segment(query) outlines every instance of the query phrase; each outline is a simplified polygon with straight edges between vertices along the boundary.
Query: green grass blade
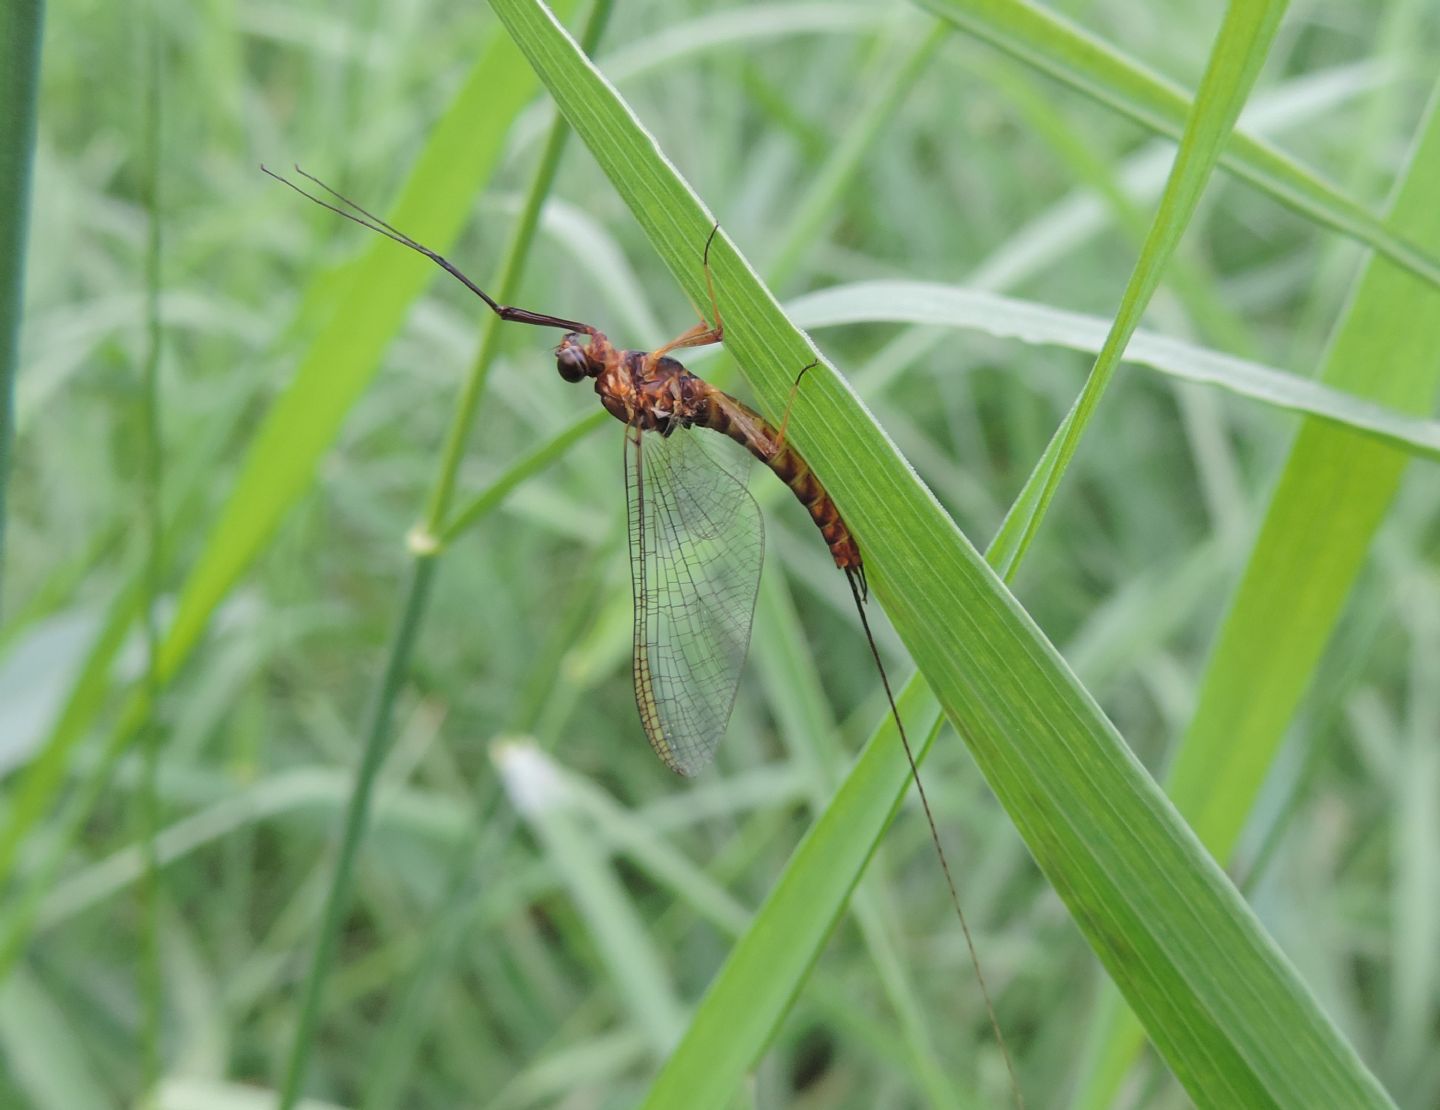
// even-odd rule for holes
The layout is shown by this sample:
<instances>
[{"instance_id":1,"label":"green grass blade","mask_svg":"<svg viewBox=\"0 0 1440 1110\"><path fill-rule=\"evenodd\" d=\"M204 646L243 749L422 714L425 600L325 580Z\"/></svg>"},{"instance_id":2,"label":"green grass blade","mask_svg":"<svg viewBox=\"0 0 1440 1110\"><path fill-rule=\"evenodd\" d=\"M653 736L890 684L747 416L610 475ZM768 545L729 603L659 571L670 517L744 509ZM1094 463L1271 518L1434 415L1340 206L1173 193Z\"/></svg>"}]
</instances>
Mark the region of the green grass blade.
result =
<instances>
[{"instance_id":1,"label":"green grass blade","mask_svg":"<svg viewBox=\"0 0 1440 1110\"><path fill-rule=\"evenodd\" d=\"M368 711L360 764L356 771L355 786L348 801L339 848L318 931L316 946L303 990L300 1017L288 1057L279 1098L280 1110L290 1110L300 1097L310 1053L317 1031L324 988L339 938L341 920L348 909L356 857L369 818L370 804L379 767L388 747L382 742L389 732L396 696L403 682L410 654L433 584L436 562L432 557L412 560L401 607L383 672Z\"/></svg>"},{"instance_id":2,"label":"green grass blade","mask_svg":"<svg viewBox=\"0 0 1440 1110\"><path fill-rule=\"evenodd\" d=\"M1101 318L967 288L932 283L894 280L857 283L820 290L787 303L787 312L800 326L812 329L866 322L954 326L1033 344L1052 344L1093 354L1101 351L1109 324ZM1216 386L1240 397L1329 422L1333 426L1367 434L1377 441L1419 457L1440 460L1440 422L1406 412L1357 393L1152 332L1135 331L1122 357L1123 362L1144 366L1176 379Z\"/></svg>"},{"instance_id":3,"label":"green grass blade","mask_svg":"<svg viewBox=\"0 0 1440 1110\"><path fill-rule=\"evenodd\" d=\"M1252 555L1208 665L1198 707L1171 776L1171 793L1202 839L1221 858L1228 856L1238 832L1236 818L1247 812L1265 765L1305 686L1394 493L1407 459L1403 453L1335 427L1308 422L1300 431L1274 493ZM1440 297L1384 259L1373 259L1359 279L1344 318L1333 337L1320 374L1321 382L1402 411L1425 413L1432 409L1440 376ZM1393 220L1421 241L1440 246L1440 113L1435 100L1394 207ZM1215 771L1241 748L1250 751L1257 762L1233 781L1220 781ZM1253 712L1237 718L1234 710L1248 703Z\"/></svg>"},{"instance_id":4,"label":"green grass blade","mask_svg":"<svg viewBox=\"0 0 1440 1110\"><path fill-rule=\"evenodd\" d=\"M604 66L621 82L669 68L686 65L692 58L739 46L753 50L766 41L805 35L857 35L882 31L894 24L893 12L869 4L807 0L711 10L675 25L659 27L643 39L626 42L604 52Z\"/></svg>"},{"instance_id":5,"label":"green grass blade","mask_svg":"<svg viewBox=\"0 0 1440 1110\"><path fill-rule=\"evenodd\" d=\"M142 921L137 986L143 1005L140 1032L141 1090L155 1090L162 1073L163 969L160 937L164 887L154 844L162 821L156 785L163 735L161 723L159 657L161 637L158 607L164 583L163 515L164 449L160 387L163 330L160 306L163 264L161 166L163 134L163 86L165 71L159 15L153 8L146 12L143 86L147 89L143 149L147 232L145 262L147 346L139 391L139 422L142 438L139 515L144 527L145 556L142 623L145 646L145 684L151 712L142 733L143 782L136 814L146 867L145 880L139 895L139 914Z\"/></svg>"},{"instance_id":6,"label":"green grass blade","mask_svg":"<svg viewBox=\"0 0 1440 1110\"><path fill-rule=\"evenodd\" d=\"M1267 4L1231 3L1219 33L1176 155L1167 185L1108 334L1085 386L1021 491L991 545L991 561L1008 580L1028 548L1131 337L1139 323L1188 224L1226 140L1256 78L1285 7L1283 0Z\"/></svg>"},{"instance_id":7,"label":"green grass blade","mask_svg":"<svg viewBox=\"0 0 1440 1110\"><path fill-rule=\"evenodd\" d=\"M498 345L498 319L490 317L482 335L478 354L456 403L426 511L421 548L412 536L412 564L400 617L392 631L383 678L368 714L362 753L344 823L342 838L304 991L301 1014L284 1075L280 1105L287 1110L298 1101L319 1022L320 1009L339 937L341 922L349 907L355 861L368 824L371 799L381 762L390 748L395 702L410 668L412 649L424 620L439 549L433 538L449 508L468 439ZM541 208L553 182L568 131L556 122L531 182L522 216L514 228L496 280L491 287L502 301L509 301L517 285L537 227ZM609 0L597 0L586 26L587 41L597 41L611 11Z\"/></svg>"},{"instance_id":8,"label":"green grass blade","mask_svg":"<svg viewBox=\"0 0 1440 1110\"><path fill-rule=\"evenodd\" d=\"M517 487L565 455L576 442L604 426L609 414L601 410L578 418L511 464L482 491L460 506L438 538L441 546L449 546L490 513Z\"/></svg>"},{"instance_id":9,"label":"green grass blade","mask_svg":"<svg viewBox=\"0 0 1440 1110\"><path fill-rule=\"evenodd\" d=\"M645 1104L649 1108L722 1105L752 1068L802 986L887 827L912 783L894 723L887 716L830 802L824 816L812 826L698 1006L681 1041L652 1086ZM912 681L896 699L919 761L923 759L939 733L942 720L937 702L922 682ZM944 1030L933 1030L930 1036L944 1044ZM920 721L932 722L922 733L915 725Z\"/></svg>"},{"instance_id":10,"label":"green grass blade","mask_svg":"<svg viewBox=\"0 0 1440 1110\"><path fill-rule=\"evenodd\" d=\"M0 607L3 603L6 502L14 421L13 405L22 312L32 162L35 143L38 86L44 6L41 0L13 0L0 11Z\"/></svg>"},{"instance_id":11,"label":"green grass blade","mask_svg":"<svg viewBox=\"0 0 1440 1110\"><path fill-rule=\"evenodd\" d=\"M398 329L408 305L434 276L434 265L418 255L397 254L393 244L376 237L367 243L363 258L344 274L345 292L331 318L307 349L292 381L255 436L240 477L200 559L181 591L178 610L164 645L163 672L168 678L189 653L215 608L273 534L283 516L313 480L315 467L338 433L347 412L371 380L387 343ZM535 92L534 79L510 45L498 36L480 58L431 135L389 218L416 238L443 252L459 233L473 197L497 165L509 125Z\"/></svg>"},{"instance_id":12,"label":"green grass blade","mask_svg":"<svg viewBox=\"0 0 1440 1110\"><path fill-rule=\"evenodd\" d=\"M1003 51L1155 131L1179 139L1192 107L1185 92L1103 41L1029 0L916 0L923 7ZM1440 263L1433 252L1380 219L1270 144L1237 131L1221 156L1221 166L1304 216L1362 242L1433 285L1440 285Z\"/></svg>"},{"instance_id":13,"label":"green grass blade","mask_svg":"<svg viewBox=\"0 0 1440 1110\"><path fill-rule=\"evenodd\" d=\"M499 348L502 321L492 313L482 323L478 350L450 423L440 461L439 471L424 516L424 527L431 536L446 526L456 487L462 458ZM517 294L520 281L539 223L543 206L550 194L570 132L558 118L553 122L496 275L487 287L502 305L511 303ZM596 0L581 32L585 43L598 44L611 14L612 0Z\"/></svg>"},{"instance_id":14,"label":"green grass blade","mask_svg":"<svg viewBox=\"0 0 1440 1110\"><path fill-rule=\"evenodd\" d=\"M45 747L29 767L19 787L10 798L0 830L0 880L9 884L26 833L47 814L62 784L70 754L87 724L102 708L108 688L109 671L137 617L143 613L143 575L137 574L133 583L114 597L85 657ZM6 897L1 937L11 931L17 904L12 897ZM0 957L0 981L4 978L6 963Z\"/></svg>"},{"instance_id":15,"label":"green grass blade","mask_svg":"<svg viewBox=\"0 0 1440 1110\"><path fill-rule=\"evenodd\" d=\"M1202 680L1198 706L1180 746L1167 784L1171 798L1216 857L1227 861L1366 558L1372 538L1386 514L1408 460L1405 453L1332 424L1306 422L1299 431L1273 493L1244 575L1233 595ZM1431 412L1440 383L1440 295L1386 258L1372 258L1357 281L1349 305L1332 338L1320 378L1327 386L1359 394L1401 411ZM1392 208L1390 221L1418 243L1440 251L1440 92L1436 92ZM1132 1018L1123 1020L1113 1001L1108 1008L1110 1032L1083 1091L1083 1105L1108 1106L1139 1045L1140 1033Z\"/></svg>"},{"instance_id":16,"label":"green grass blade","mask_svg":"<svg viewBox=\"0 0 1440 1110\"><path fill-rule=\"evenodd\" d=\"M66 1006L46 989L39 977L28 972L14 977L0 991L0 1045L16 1090L24 1093L26 1105L37 1110L98 1110L115 1102L96 1076L86 1047L67 1019Z\"/></svg>"},{"instance_id":17,"label":"green grass blade","mask_svg":"<svg viewBox=\"0 0 1440 1110\"><path fill-rule=\"evenodd\" d=\"M871 92L867 104L815 172L805 193L798 201L785 233L766 269L770 285L779 288L788 285L806 252L822 231L844 190L850 185L863 158L874 147L877 136L893 119L897 109L929 64L940 44L952 33L945 23L937 21Z\"/></svg>"},{"instance_id":18,"label":"green grass blade","mask_svg":"<svg viewBox=\"0 0 1440 1110\"><path fill-rule=\"evenodd\" d=\"M312 482L316 465L337 434L344 417L374 375L384 346L400 325L406 307L435 272L425 258L408 257L377 237L345 275L346 293L337 299L335 314L310 345L289 388L274 405L253 442L239 480L210 535L205 550L182 587L176 615L162 645L159 669L162 682L171 678L192 651L217 605L270 539L285 513ZM394 219L440 250L457 236L471 200L497 165L508 128L537 87L532 72L505 37L499 34L480 57L422 151L395 207ZM8 877L15 850L39 817L54 807L67 754L95 719L114 652L122 641L124 629L107 627L107 634L86 662L82 680L24 779L0 833L0 879ZM144 697L132 697L121 714L108 750L118 758L145 719ZM11 925L16 903L12 903L3 934L18 942ZM257 189L268 182L256 169Z\"/></svg>"},{"instance_id":19,"label":"green grass blade","mask_svg":"<svg viewBox=\"0 0 1440 1110\"><path fill-rule=\"evenodd\" d=\"M422 955L408 968L409 995L391 1016L375 1058L377 1068L367 1090L367 1107L396 1103L425 1028L420 1012L453 951L453 924L462 914L458 904L481 831L478 809L469 833L453 853L443 894L433 908ZM498 347L500 321L492 315L485 320L477 354L455 406L424 516L423 536L437 558L444 539L436 534L451 507L461 464ZM543 206L552 189L569 132L559 118L552 125L494 281L488 286L502 303L512 302L533 243ZM477 501L456 524L479 519L530 474L552 461L587 430L581 420L514 465L492 485L493 499ZM409 649L416 636L406 632L406 622L413 621L417 631L425 616L423 608L410 615L409 606L390 650L394 669L403 674L410 666ZM612 11L612 0L596 0L584 24L583 39L591 49L600 39ZM370 745L384 751L393 746L387 727L370 731ZM359 808L371 785L361 777L351 805ZM375 720L391 720L392 705L381 701L373 709ZM320 982L329 972L319 961L323 948L318 950L311 977ZM338 869L332 899L339 891L341 875ZM366 765L379 767L366 752ZM297 1052L309 1051L297 1038Z\"/></svg>"},{"instance_id":20,"label":"green grass blade","mask_svg":"<svg viewBox=\"0 0 1440 1110\"><path fill-rule=\"evenodd\" d=\"M598 843L597 837L581 823L575 800L558 768L532 743L516 740L498 742L491 752L509 796L534 835L543 858L554 868L577 910L630 1024L644 1034L654 1055L662 1055L684 1023L684 1010L655 936Z\"/></svg>"},{"instance_id":21,"label":"green grass blade","mask_svg":"<svg viewBox=\"0 0 1440 1110\"><path fill-rule=\"evenodd\" d=\"M794 761L807 772L814 813L823 812L846 767L833 716L800 621L781 575L763 576L752 643L753 662L765 685L780 734L810 747ZM914 975L901 955L893 923L887 914L901 899L884 875L872 871L850 896L850 909L867 945L872 962L913 1057L910 1067L918 1090L933 1107L973 1105L976 1099L952 1086L940 1061L944 1060L910 978Z\"/></svg>"},{"instance_id":22,"label":"green grass blade","mask_svg":"<svg viewBox=\"0 0 1440 1110\"><path fill-rule=\"evenodd\" d=\"M1243 902L1042 635L917 480L841 379L822 363L797 398L791 426L794 439L836 498L866 552L876 593L1046 874L1188 1089L1206 1104L1387 1105L1385 1095L1313 1000ZM724 970L650 1094L650 1106L714 1106L731 1096L802 981L905 786L904 760L892 738L871 745ZM544 8L528 0L491 2L660 255L693 300L705 296L699 256L712 219L630 111ZM729 239L721 234L710 256L727 324L727 342L766 407L778 413L796 369L814 358L814 347L784 315ZM782 891L808 884L816 897L774 909ZM913 721L925 694L911 689L903 703ZM737 971L742 952L756 957Z\"/></svg>"}]
</instances>

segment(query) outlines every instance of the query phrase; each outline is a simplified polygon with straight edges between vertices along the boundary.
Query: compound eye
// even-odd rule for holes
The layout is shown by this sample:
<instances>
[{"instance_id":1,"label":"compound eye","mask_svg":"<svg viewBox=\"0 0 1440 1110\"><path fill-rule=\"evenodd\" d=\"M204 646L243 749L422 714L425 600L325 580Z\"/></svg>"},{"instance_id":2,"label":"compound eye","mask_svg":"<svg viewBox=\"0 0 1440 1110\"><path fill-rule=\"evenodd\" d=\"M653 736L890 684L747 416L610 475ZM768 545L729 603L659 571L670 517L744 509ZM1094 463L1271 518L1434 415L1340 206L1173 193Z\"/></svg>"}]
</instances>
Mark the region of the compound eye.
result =
<instances>
[{"instance_id":1,"label":"compound eye","mask_svg":"<svg viewBox=\"0 0 1440 1110\"><path fill-rule=\"evenodd\" d=\"M564 346L557 353L557 368L562 378L571 383L578 383L586 377L589 369L588 360L583 350L577 347Z\"/></svg>"}]
</instances>

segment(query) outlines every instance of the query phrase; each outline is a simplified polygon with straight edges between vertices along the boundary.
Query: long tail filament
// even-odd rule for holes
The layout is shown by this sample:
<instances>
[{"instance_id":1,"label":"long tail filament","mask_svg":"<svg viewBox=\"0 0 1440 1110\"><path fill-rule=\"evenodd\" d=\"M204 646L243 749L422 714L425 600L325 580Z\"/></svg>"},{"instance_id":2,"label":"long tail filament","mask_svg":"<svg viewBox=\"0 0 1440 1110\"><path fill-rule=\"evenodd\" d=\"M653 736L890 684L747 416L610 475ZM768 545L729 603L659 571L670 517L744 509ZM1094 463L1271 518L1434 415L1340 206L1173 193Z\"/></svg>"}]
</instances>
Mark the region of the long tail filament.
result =
<instances>
[{"instance_id":1,"label":"long tail filament","mask_svg":"<svg viewBox=\"0 0 1440 1110\"><path fill-rule=\"evenodd\" d=\"M960 901L957 888L919 772L917 764L866 614L865 601L868 592L862 571L858 568L846 568L846 573L870 650L881 679L894 722L897 728L948 889L951 901L963 933L969 956L996 1042L1000 1049L1009 1077L1013 1098L1018 1110L1024 1110L1024 1102L1013 1061L1002 1033L973 939Z\"/></svg>"}]
</instances>

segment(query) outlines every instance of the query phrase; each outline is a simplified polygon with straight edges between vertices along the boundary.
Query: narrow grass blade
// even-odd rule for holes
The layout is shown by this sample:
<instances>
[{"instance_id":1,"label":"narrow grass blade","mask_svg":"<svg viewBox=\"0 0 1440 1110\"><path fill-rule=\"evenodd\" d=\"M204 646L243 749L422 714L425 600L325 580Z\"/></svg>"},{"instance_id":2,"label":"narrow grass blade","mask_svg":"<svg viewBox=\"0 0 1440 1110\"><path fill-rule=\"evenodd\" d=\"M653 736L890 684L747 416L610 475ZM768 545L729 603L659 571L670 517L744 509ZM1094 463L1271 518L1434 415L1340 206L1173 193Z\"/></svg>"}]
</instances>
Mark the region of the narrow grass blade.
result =
<instances>
[{"instance_id":1,"label":"narrow grass blade","mask_svg":"<svg viewBox=\"0 0 1440 1110\"><path fill-rule=\"evenodd\" d=\"M454 852L443 894L433 909L426 944L420 957L408 968L410 993L391 1016L368 1095L367 1107L396 1102L424 1028L416 1016L453 949L452 924L461 913L458 903L480 834L482 806L477 806L470 833ZM434 548L415 555L429 567L443 544L439 531L451 507L460 468L498 346L500 321L492 315L485 322L477 354L453 411L436 478L431 489L421 534L410 537ZM513 300L570 132L559 118L553 124L491 289L503 303ZM548 463L588 429L582 420L515 465L492 486L497 497L473 505L463 521L478 519L529 474ZM409 651L425 615L422 596L419 609L412 613L408 605L392 638L389 668L403 674L410 666ZM591 49L600 39L612 11L611 0L596 0L584 24L583 39ZM389 750L388 727L371 728L364 762L372 771L379 766L368 749ZM319 960L325 950L323 938L310 974L318 993L329 971ZM359 777L351 808L363 808L371 783ZM388 722L393 715L389 701L379 701L372 712L376 722ZM331 900L343 897L341 872L337 869ZM297 1039L295 1052L303 1057L309 1046ZM327 929L340 923L327 914ZM431 573L427 568L417 568L417 573Z\"/></svg>"},{"instance_id":2,"label":"narrow grass blade","mask_svg":"<svg viewBox=\"0 0 1440 1110\"><path fill-rule=\"evenodd\" d=\"M991 546L993 562L1008 581L1031 543L1130 338L1139 323L1186 228L1228 136L1254 82L1285 7L1283 0L1266 4L1232 3L1216 40L1162 198L1108 334L1085 386L1007 515Z\"/></svg>"},{"instance_id":3,"label":"narrow grass blade","mask_svg":"<svg viewBox=\"0 0 1440 1110\"><path fill-rule=\"evenodd\" d=\"M498 506L515 488L565 455L574 443L602 427L612 419L607 412L600 410L580 417L510 465L482 491L461 506L438 538L442 546L449 546Z\"/></svg>"},{"instance_id":4,"label":"narrow grass blade","mask_svg":"<svg viewBox=\"0 0 1440 1110\"><path fill-rule=\"evenodd\" d=\"M794 440L834 495L865 550L877 595L1047 876L1189 1091L1204 1104L1387 1105L1385 1095L1319 1008L1240 898L1030 619L935 503L838 375L822 362L796 400L790 427ZM882 730L809 837L708 995L650 1094L650 1106L711 1106L730 1098L801 984L905 787L904 759L889 730ZM544 8L531 0L492 0L492 4L659 253L693 300L705 296L699 255L713 220L630 111ZM778 413L796 369L816 357L811 343L789 320L723 232L710 253L731 347L763 403ZM913 721L926 695L915 687L901 701ZM780 896L802 886L815 895L807 900Z\"/></svg>"},{"instance_id":5,"label":"narrow grass blade","mask_svg":"<svg viewBox=\"0 0 1440 1110\"><path fill-rule=\"evenodd\" d=\"M724 1105L752 1068L802 986L911 783L910 770L893 723L887 716L869 742L855 767L833 795L823 817L812 826L695 1011L682 1040L649 1090L645 1106L654 1110L681 1105L704 1107ZM943 719L934 697L922 682L911 681L896 700L919 761L924 759L939 732ZM945 1030L931 1031L943 1049ZM915 727L921 721L931 722L923 733Z\"/></svg>"},{"instance_id":6,"label":"narrow grass blade","mask_svg":"<svg viewBox=\"0 0 1440 1110\"><path fill-rule=\"evenodd\" d=\"M554 868L581 915L615 991L633 1026L644 1033L654 1054L663 1056L684 1024L684 1012L651 931L598 846L579 820L575 803L559 771L534 744L502 740L491 752L509 797L525 819L550 866Z\"/></svg>"},{"instance_id":7,"label":"narrow grass blade","mask_svg":"<svg viewBox=\"0 0 1440 1110\"><path fill-rule=\"evenodd\" d=\"M787 312L801 327L817 328L867 322L954 326L1033 344L1052 344L1092 354L1101 351L1109 324L1101 318L967 288L912 281L872 281L824 289L787 303ZM1135 331L1121 359L1177 379L1216 386L1243 398L1325 421L1372 437L1378 442L1419 457L1440 460L1440 423L1377 401L1352 389L1344 389L1152 332Z\"/></svg>"},{"instance_id":8,"label":"narrow grass blade","mask_svg":"<svg viewBox=\"0 0 1440 1110\"><path fill-rule=\"evenodd\" d=\"M897 112L931 64L940 44L954 32L942 21L937 21L901 51L894 51L876 69L882 79L866 86L853 123L820 163L786 223L786 231L763 268L773 288L790 283L839 204L854 185L878 139L893 125ZM824 771L813 776L813 813L822 812L842 767L834 725L807 649L799 619L776 575L763 580L757 610L759 624L769 623L769 636L758 630L752 639L753 658L768 678L767 697L785 736L821 749L800 755L799 764L810 767L817 756ZM869 883L852 893L850 906L889 1005L904 1032L916 1088L933 1107L970 1106L974 1097L953 1087L916 993L912 970L906 966L895 918L885 911L895 904L895 893L884 881L884 876L872 873Z\"/></svg>"},{"instance_id":9,"label":"narrow grass blade","mask_svg":"<svg viewBox=\"0 0 1440 1110\"><path fill-rule=\"evenodd\" d=\"M158 1085L162 1069L163 973L160 935L163 885L154 843L162 823L156 781L163 737L159 718L161 681L159 671L160 632L159 601L164 584L163 513L164 451L160 383L163 332L160 307L163 263L161 176L164 53L159 44L162 25L155 4L146 9L143 59L146 100L143 149L147 234L145 264L147 347L138 397L143 441L139 515L143 523L145 548L143 626L146 651L144 681L151 713L143 729L142 753L143 777L137 819L146 865L145 881L139 895L139 914L142 924L137 985L143 1008L140 1031L141 1089L149 1092Z\"/></svg>"},{"instance_id":10,"label":"narrow grass blade","mask_svg":"<svg viewBox=\"0 0 1440 1110\"><path fill-rule=\"evenodd\" d=\"M425 528L432 534L444 528L454 495L461 462L500 341L502 320L490 313L482 323L480 345L451 420L436 479L425 514ZM514 299L540 221L542 210L551 191L570 132L558 118L552 125L499 268L489 288L502 304ZM612 11L612 0L599 0L593 5L582 32L584 43L598 45Z\"/></svg>"},{"instance_id":11,"label":"narrow grass blade","mask_svg":"<svg viewBox=\"0 0 1440 1110\"><path fill-rule=\"evenodd\" d=\"M36 135L37 98L44 6L42 0L9 0L0 11L0 605L3 601L6 504L14 421L13 406L22 310L32 162Z\"/></svg>"},{"instance_id":12,"label":"narrow grass blade","mask_svg":"<svg viewBox=\"0 0 1440 1110\"><path fill-rule=\"evenodd\" d=\"M369 819L370 801L379 767L390 746L394 704L409 669L413 646L424 620L439 547L434 537L450 507L466 445L498 345L498 319L488 319L477 356L456 404L428 503L422 535L411 537L412 559L405 598L388 646L384 675L368 714L360 762L345 820L343 835L305 987L300 1020L291 1049L281 1093L281 1110L289 1110L299 1097L311 1049L318 1027L319 1013L343 917L348 910L354 865ZM493 289L502 300L510 301L533 240L544 200L553 182L567 133L557 121L535 173L521 217L513 232ZM601 34L610 12L610 0L596 0L585 30L592 42ZM458 851L467 853L473 845L465 844Z\"/></svg>"},{"instance_id":13,"label":"narrow grass blade","mask_svg":"<svg viewBox=\"0 0 1440 1110\"><path fill-rule=\"evenodd\" d=\"M314 469L338 433L345 415L371 380L385 346L402 321L406 307L433 277L434 267L424 258L395 251L394 245L374 236L360 261L344 277L346 291L329 321L303 355L295 376L255 436L240 477L205 550L181 591L178 610L164 646L162 673L169 677L192 649L214 609L266 543L284 515L313 480ZM483 54L431 135L394 208L392 221L442 252L459 233L471 200L497 164L510 123L534 93L535 81L511 46L498 36Z\"/></svg>"},{"instance_id":14,"label":"narrow grass blade","mask_svg":"<svg viewBox=\"0 0 1440 1110\"><path fill-rule=\"evenodd\" d=\"M793 760L811 786L813 813L823 812L844 772L844 756L829 705L797 612L779 574L763 575L757 622L752 642L752 658L775 714L779 732L797 747L808 743L810 749ZM896 935L893 910L900 898L884 874L872 871L850 896L850 906L882 986L913 1057L911 1068L917 1090L934 1107L971 1106L976 1099L954 1087L941 1063L946 1057L935 1043L934 1032L918 999L912 977L919 973L908 967Z\"/></svg>"},{"instance_id":15,"label":"narrow grass blade","mask_svg":"<svg viewBox=\"0 0 1440 1110\"><path fill-rule=\"evenodd\" d=\"M290 386L273 407L254 439L238 482L210 535L207 546L181 589L177 612L161 647L159 671L162 682L173 676L194 648L215 608L267 543L283 517L312 481L316 465L375 371L385 344L399 327L406 307L434 274L426 260L405 256L377 238L345 276L346 292L337 299L335 314L310 345ZM505 37L498 35L480 57L425 146L395 208L395 218L441 250L457 236L471 199L497 165L508 128L537 87L532 72ZM83 671L84 687L77 689L22 784L0 832L0 881L7 878L15 849L39 816L53 808L67 754L93 723L114 652L123 640L123 627L97 644ZM129 745L146 714L143 691L130 699L115 725L108 751L114 759ZM21 903L11 901L1 936L20 943L13 920ZM267 181L256 169L257 188Z\"/></svg>"},{"instance_id":16,"label":"narrow grass blade","mask_svg":"<svg viewBox=\"0 0 1440 1110\"><path fill-rule=\"evenodd\" d=\"M281 1110L290 1110L298 1101L318 1023L324 986L339 938L340 921L348 907L355 860L369 818L370 802L379 766L387 749L381 739L389 732L395 699L404 678L409 656L433 584L436 562L432 557L413 560L384 672L375 690L361 743L361 762L356 771L355 786L348 801L338 853L317 936L315 950L302 993L300 1016L288 1058L278 1104Z\"/></svg>"},{"instance_id":17,"label":"narrow grass blade","mask_svg":"<svg viewBox=\"0 0 1440 1110\"><path fill-rule=\"evenodd\" d=\"M883 30L895 23L894 11L864 3L800 0L753 6L714 9L680 23L659 28L646 37L621 44L605 52L605 67L619 82L683 64L695 57L738 46L754 49L764 42L802 35L856 35Z\"/></svg>"},{"instance_id":18,"label":"narrow grass blade","mask_svg":"<svg viewBox=\"0 0 1440 1110\"><path fill-rule=\"evenodd\" d=\"M25 1104L38 1110L97 1110L113 1104L113 1096L96 1076L91 1057L93 1046L86 1046L66 1017L67 1004L48 992L40 978L27 972L15 976L0 991L0 1048L7 1063L7 1089L25 1098Z\"/></svg>"},{"instance_id":19,"label":"narrow grass blade","mask_svg":"<svg viewBox=\"0 0 1440 1110\"><path fill-rule=\"evenodd\" d=\"M884 82L870 92L868 102L834 148L814 173L804 196L799 199L782 241L778 244L766 269L770 285L784 288L798 268L805 251L819 234L846 186L851 183L866 153L872 149L879 134L893 119L896 110L925 71L939 46L952 32L944 21L938 21L919 40L906 56L886 74Z\"/></svg>"},{"instance_id":20,"label":"narrow grass blade","mask_svg":"<svg viewBox=\"0 0 1440 1110\"><path fill-rule=\"evenodd\" d=\"M1308 686L1407 464L1407 454L1346 428L1310 420L1300 428L1273 493L1244 574L1233 596L1202 680L1199 701L1167 781L1170 796L1217 859L1228 860L1300 700ZM1325 385L1364 396L1395 409L1417 413L1431 412L1440 384L1440 294L1388 259L1376 257L1365 267L1333 336L1320 376ZM1440 92L1436 91L1389 218L1417 243L1440 249ZM1109 1106L1141 1040L1133 1019L1120 1019L1111 1000L1109 1034L1082 1093L1084 1106Z\"/></svg>"},{"instance_id":21,"label":"narrow grass blade","mask_svg":"<svg viewBox=\"0 0 1440 1110\"><path fill-rule=\"evenodd\" d=\"M919 5L1042 72L1159 133L1178 139L1192 107L1184 91L1104 42L1030 0L917 0ZM1435 252L1378 218L1287 155L1263 141L1237 131L1221 156L1221 166L1305 216L1361 242L1433 285L1440 285L1440 263Z\"/></svg>"}]
</instances>

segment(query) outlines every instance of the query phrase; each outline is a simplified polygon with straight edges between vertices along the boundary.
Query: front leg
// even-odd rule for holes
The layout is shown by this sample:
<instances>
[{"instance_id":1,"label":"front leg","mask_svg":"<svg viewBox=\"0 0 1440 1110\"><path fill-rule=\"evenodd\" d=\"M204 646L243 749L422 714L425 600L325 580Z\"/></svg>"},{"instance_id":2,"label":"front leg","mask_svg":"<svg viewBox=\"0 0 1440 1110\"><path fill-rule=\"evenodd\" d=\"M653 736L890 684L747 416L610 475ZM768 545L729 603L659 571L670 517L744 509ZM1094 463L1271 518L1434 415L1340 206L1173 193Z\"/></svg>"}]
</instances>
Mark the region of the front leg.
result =
<instances>
[{"instance_id":1,"label":"front leg","mask_svg":"<svg viewBox=\"0 0 1440 1110\"><path fill-rule=\"evenodd\" d=\"M713 280L708 260L709 252L718 231L718 221L712 228L702 254L702 265L712 309L713 327L706 319L703 313L696 309L701 318L701 323L693 327L674 340L651 353L652 360L660 358L676 349L705 346L723 341L724 328L714 288Z\"/></svg>"}]
</instances>

